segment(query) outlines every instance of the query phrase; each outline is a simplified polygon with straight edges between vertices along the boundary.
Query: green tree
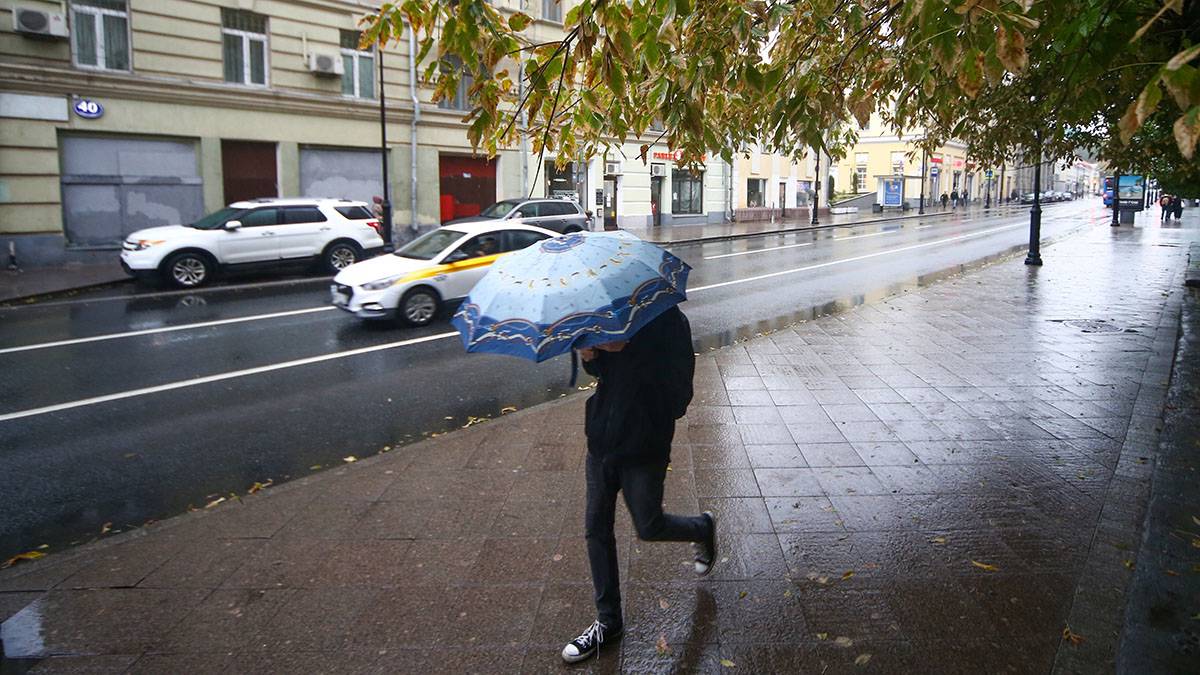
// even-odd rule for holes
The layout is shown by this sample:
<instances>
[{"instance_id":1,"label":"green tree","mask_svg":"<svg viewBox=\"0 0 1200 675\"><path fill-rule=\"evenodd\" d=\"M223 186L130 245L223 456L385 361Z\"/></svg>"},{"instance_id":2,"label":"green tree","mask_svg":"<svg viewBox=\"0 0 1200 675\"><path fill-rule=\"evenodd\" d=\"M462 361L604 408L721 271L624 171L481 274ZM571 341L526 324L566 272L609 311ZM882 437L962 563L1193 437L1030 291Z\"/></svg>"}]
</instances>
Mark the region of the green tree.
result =
<instances>
[{"instance_id":1,"label":"green tree","mask_svg":"<svg viewBox=\"0 0 1200 675\"><path fill-rule=\"evenodd\" d=\"M1172 49L1159 24L1177 18L1187 23L1198 0L899 0L631 0L584 0L566 13L563 38L535 44L524 35L533 20L521 12L500 11L485 0L408 0L385 4L364 32L364 41L384 42L402 37L406 23L418 33L425 76L436 81L435 97L448 96L457 85L458 71L445 65L455 56L476 76L468 95L475 106L465 118L471 143L489 154L515 143L520 113L525 112L534 149L555 148L561 157L596 154L626 139L663 140L691 163L712 152L725 158L755 143L798 157L813 146L840 157L855 138L855 125L879 110L896 129L930 127L929 148L950 137L965 137L980 160L1039 145L1050 155L1068 154L1085 130L1099 139L1113 130L1101 128L1098 113L1110 72L1131 71L1137 104L1121 118L1127 140L1159 105L1164 87L1178 101L1179 115L1170 122L1182 157L1190 158L1200 135L1199 79L1190 63L1199 53L1193 27L1175 35L1173 56L1152 59L1151 73L1133 65L1150 39L1165 52ZM665 123L662 134L647 133L654 119Z\"/></svg>"}]
</instances>

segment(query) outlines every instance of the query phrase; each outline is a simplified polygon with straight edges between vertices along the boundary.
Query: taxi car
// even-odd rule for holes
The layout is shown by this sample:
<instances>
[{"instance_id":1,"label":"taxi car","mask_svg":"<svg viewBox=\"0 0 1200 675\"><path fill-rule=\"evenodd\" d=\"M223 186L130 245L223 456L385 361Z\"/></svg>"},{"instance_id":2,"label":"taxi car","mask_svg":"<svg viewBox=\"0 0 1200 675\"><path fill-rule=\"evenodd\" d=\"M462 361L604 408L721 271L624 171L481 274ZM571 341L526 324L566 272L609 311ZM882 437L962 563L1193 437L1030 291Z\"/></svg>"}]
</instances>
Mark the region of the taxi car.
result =
<instances>
[{"instance_id":1,"label":"taxi car","mask_svg":"<svg viewBox=\"0 0 1200 675\"><path fill-rule=\"evenodd\" d=\"M389 255L384 255L351 265L337 274L331 287L331 300L334 305L360 318L370 320L397 320L411 326L424 326L432 322L443 303L466 297L495 260L506 253L522 249L558 234L544 228L516 223L480 222L440 227L416 239Z\"/></svg>"}]
</instances>

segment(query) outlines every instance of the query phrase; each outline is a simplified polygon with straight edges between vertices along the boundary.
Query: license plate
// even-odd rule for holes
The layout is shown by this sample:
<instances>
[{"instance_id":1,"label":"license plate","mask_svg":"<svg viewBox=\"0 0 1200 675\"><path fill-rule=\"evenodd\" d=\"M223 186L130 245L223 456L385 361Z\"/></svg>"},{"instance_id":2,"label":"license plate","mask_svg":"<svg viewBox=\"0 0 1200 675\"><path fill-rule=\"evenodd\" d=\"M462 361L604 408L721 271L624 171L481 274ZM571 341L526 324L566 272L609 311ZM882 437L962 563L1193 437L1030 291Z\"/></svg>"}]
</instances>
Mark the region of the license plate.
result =
<instances>
[{"instance_id":1,"label":"license plate","mask_svg":"<svg viewBox=\"0 0 1200 675\"><path fill-rule=\"evenodd\" d=\"M331 289L331 299L333 304L340 306L346 306L349 302L350 297L346 294L338 291L336 288Z\"/></svg>"}]
</instances>

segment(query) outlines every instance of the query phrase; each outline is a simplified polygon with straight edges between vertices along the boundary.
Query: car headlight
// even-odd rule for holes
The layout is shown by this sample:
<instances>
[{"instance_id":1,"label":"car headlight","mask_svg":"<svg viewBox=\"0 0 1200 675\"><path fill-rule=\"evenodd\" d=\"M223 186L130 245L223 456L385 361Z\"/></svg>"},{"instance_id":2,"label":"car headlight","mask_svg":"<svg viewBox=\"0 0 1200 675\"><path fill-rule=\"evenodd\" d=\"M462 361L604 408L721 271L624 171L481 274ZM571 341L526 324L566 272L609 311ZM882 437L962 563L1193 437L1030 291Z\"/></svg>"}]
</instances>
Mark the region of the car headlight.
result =
<instances>
[{"instance_id":1,"label":"car headlight","mask_svg":"<svg viewBox=\"0 0 1200 675\"><path fill-rule=\"evenodd\" d=\"M398 274L362 284L362 288L366 290L381 290L391 286L404 277L404 274Z\"/></svg>"},{"instance_id":2,"label":"car headlight","mask_svg":"<svg viewBox=\"0 0 1200 675\"><path fill-rule=\"evenodd\" d=\"M166 240L135 240L133 243L133 250L137 251L141 251L162 243Z\"/></svg>"}]
</instances>

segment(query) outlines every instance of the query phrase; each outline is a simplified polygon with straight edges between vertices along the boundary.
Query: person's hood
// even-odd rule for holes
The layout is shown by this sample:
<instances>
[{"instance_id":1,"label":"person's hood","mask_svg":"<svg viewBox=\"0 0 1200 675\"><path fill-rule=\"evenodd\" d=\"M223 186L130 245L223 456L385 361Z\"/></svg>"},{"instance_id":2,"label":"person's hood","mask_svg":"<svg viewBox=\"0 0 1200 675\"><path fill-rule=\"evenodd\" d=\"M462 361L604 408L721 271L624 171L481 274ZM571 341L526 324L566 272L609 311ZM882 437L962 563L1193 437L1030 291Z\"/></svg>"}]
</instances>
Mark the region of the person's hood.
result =
<instances>
[{"instance_id":1,"label":"person's hood","mask_svg":"<svg viewBox=\"0 0 1200 675\"><path fill-rule=\"evenodd\" d=\"M349 266L337 274L334 279L335 283L344 284L354 286L431 267L435 264L431 261L403 257L392 254L384 254Z\"/></svg>"},{"instance_id":2,"label":"person's hood","mask_svg":"<svg viewBox=\"0 0 1200 675\"><path fill-rule=\"evenodd\" d=\"M186 236L197 232L196 228L192 228L181 225L166 225L138 230L133 232L126 237L126 240L168 240L182 236Z\"/></svg>"}]
</instances>

